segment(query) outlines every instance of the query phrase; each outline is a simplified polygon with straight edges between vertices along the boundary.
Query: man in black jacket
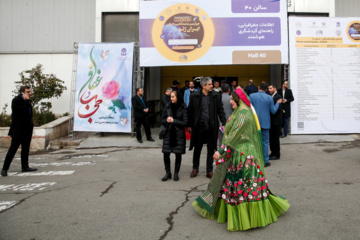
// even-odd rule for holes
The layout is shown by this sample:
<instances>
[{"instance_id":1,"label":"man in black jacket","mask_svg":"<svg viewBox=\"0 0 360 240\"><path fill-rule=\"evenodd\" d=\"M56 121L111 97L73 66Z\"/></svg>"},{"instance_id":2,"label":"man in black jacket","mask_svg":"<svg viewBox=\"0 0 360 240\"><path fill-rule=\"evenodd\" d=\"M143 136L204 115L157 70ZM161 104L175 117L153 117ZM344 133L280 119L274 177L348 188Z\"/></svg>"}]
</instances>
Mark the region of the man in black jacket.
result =
<instances>
[{"instance_id":1,"label":"man in black jacket","mask_svg":"<svg viewBox=\"0 0 360 240\"><path fill-rule=\"evenodd\" d=\"M288 88L288 81L284 81L283 85L282 83L282 88L278 89L277 91L283 100L282 106L283 110L283 114L282 116L284 128L284 131L280 137L281 138L282 138L286 137L288 133L289 121L289 120L291 116L291 108L290 103L295 100L294 99L292 92L293 91Z\"/></svg>"},{"instance_id":2,"label":"man in black jacket","mask_svg":"<svg viewBox=\"0 0 360 240\"><path fill-rule=\"evenodd\" d=\"M136 88L136 94L132 99L132 104L134 111L134 120L136 124L135 130L137 139L139 143L143 143L141 133L141 125L143 125L145 129L145 133L148 141L154 142L154 139L152 139L151 134L150 126L149 122L148 113L149 110L147 106L146 101L142 98L143 94L143 89L141 88Z\"/></svg>"},{"instance_id":3,"label":"man in black jacket","mask_svg":"<svg viewBox=\"0 0 360 240\"><path fill-rule=\"evenodd\" d=\"M281 130L282 112L282 104L280 104L278 109L276 113L272 115L271 116L271 127L269 132L270 138L269 140L270 144L270 149L271 153L269 157L269 160L276 160L280 159L280 141L279 139ZM270 84L268 88L269 92L273 99L274 103L275 104L281 97L277 92L276 86L274 84Z\"/></svg>"},{"instance_id":4,"label":"man in black jacket","mask_svg":"<svg viewBox=\"0 0 360 240\"><path fill-rule=\"evenodd\" d=\"M190 151L194 148L193 159L193 170L190 177L197 177L198 172L200 156L203 144L207 143L207 165L206 163L207 177L210 178L213 176L213 155L216 149L219 124L217 119L221 119L222 127L225 126L226 120L221 97L217 92L212 91L213 86L212 83L212 78L208 77L203 77L201 81L202 90L195 92L190 95L190 101L188 109L189 121L189 129L192 133L190 144Z\"/></svg>"},{"instance_id":5,"label":"man in black jacket","mask_svg":"<svg viewBox=\"0 0 360 240\"><path fill-rule=\"evenodd\" d=\"M246 94L249 96L250 96L250 94L258 92L258 88L252 83L254 83L252 79L249 79L248 84L248 85L245 89Z\"/></svg>"},{"instance_id":6,"label":"man in black jacket","mask_svg":"<svg viewBox=\"0 0 360 240\"><path fill-rule=\"evenodd\" d=\"M12 138L10 147L5 158L4 164L1 173L2 176L7 176L7 172L20 144L21 146L21 160L22 172L38 171L36 170L38 169L29 167L28 160L30 144L32 137L33 128L32 113L32 107L30 98L31 92L30 87L26 86L20 86L20 94L13 99L11 104L12 112L12 123L8 135Z\"/></svg>"},{"instance_id":7,"label":"man in black jacket","mask_svg":"<svg viewBox=\"0 0 360 240\"><path fill-rule=\"evenodd\" d=\"M167 88L164 94L162 95L161 100L160 116L162 116L163 110L166 104L170 102L170 95L172 91L172 88Z\"/></svg>"}]
</instances>

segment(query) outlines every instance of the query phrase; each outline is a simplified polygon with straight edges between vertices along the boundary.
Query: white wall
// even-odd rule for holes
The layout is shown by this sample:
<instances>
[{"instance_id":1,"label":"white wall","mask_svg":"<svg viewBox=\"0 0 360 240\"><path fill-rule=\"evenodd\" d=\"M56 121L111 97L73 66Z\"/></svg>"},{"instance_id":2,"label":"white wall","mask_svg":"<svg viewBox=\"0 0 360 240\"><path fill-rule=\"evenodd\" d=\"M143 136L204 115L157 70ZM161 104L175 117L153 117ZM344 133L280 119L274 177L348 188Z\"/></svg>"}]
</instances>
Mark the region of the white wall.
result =
<instances>
[{"instance_id":1,"label":"white wall","mask_svg":"<svg viewBox=\"0 0 360 240\"><path fill-rule=\"evenodd\" d=\"M2 109L7 102L8 104L7 113L11 114L11 101L14 96L12 92L15 88L16 84L13 82L21 80L18 74L24 70L30 69L34 67L39 63L43 65L43 73L52 73L65 82L67 89L59 99L55 98L50 100L53 106L52 111L57 114L62 114L69 111L70 103L70 94L71 88L72 68L73 54L0 54L0 108Z\"/></svg>"},{"instance_id":2,"label":"white wall","mask_svg":"<svg viewBox=\"0 0 360 240\"><path fill-rule=\"evenodd\" d=\"M335 0L287 0L288 2L288 10L289 12L310 13L329 13L331 16L334 12Z\"/></svg>"}]
</instances>

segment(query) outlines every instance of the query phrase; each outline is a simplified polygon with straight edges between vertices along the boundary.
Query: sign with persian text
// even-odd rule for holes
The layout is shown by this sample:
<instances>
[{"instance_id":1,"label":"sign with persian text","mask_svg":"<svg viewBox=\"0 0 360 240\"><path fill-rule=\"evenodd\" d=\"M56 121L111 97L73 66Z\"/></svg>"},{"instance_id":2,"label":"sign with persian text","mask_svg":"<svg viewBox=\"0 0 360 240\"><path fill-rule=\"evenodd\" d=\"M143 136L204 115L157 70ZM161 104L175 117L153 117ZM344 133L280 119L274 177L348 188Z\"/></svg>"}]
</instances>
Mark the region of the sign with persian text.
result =
<instances>
[{"instance_id":1,"label":"sign with persian text","mask_svg":"<svg viewBox=\"0 0 360 240\"><path fill-rule=\"evenodd\" d=\"M291 107L291 133L296 134L319 134L360 133L360 22L360 18L338 18L318 17L314 18L306 17L289 17L290 75L290 85L295 99Z\"/></svg>"},{"instance_id":2,"label":"sign with persian text","mask_svg":"<svg viewBox=\"0 0 360 240\"><path fill-rule=\"evenodd\" d=\"M131 108L132 86L133 60L134 43L80 43L78 47L78 56L76 82L75 107L74 120L74 131L118 132L131 132Z\"/></svg>"},{"instance_id":3,"label":"sign with persian text","mask_svg":"<svg viewBox=\"0 0 360 240\"><path fill-rule=\"evenodd\" d=\"M230 0L188 1L181 0L177 1L140 1L140 66L168 66L191 65L254 64L288 64L287 15L287 7L286 0Z\"/></svg>"}]
</instances>

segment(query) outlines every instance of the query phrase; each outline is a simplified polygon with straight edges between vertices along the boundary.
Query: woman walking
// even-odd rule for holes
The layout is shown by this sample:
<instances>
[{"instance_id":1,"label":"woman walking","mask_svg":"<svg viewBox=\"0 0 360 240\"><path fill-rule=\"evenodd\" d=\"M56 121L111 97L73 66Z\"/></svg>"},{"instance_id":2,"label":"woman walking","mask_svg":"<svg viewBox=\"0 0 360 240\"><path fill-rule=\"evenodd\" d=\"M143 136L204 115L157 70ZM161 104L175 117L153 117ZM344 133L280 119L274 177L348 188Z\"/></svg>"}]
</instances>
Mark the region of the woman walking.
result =
<instances>
[{"instance_id":1,"label":"woman walking","mask_svg":"<svg viewBox=\"0 0 360 240\"><path fill-rule=\"evenodd\" d=\"M273 194L268 187L268 183L265 175L264 164L264 157L262 147L260 127L255 111L251 106L247 95L240 89L236 89L231 95L230 102L234 110L225 127L225 131L223 143L221 147L214 155L214 160L217 166L214 174L208 186L208 189L192 204L196 211L202 216L211 219L216 219L220 223L228 222L228 231L246 230L252 228L263 227L277 221L277 217L288 210L290 206L287 200L284 198Z\"/></svg>"},{"instance_id":2,"label":"woman walking","mask_svg":"<svg viewBox=\"0 0 360 240\"><path fill-rule=\"evenodd\" d=\"M181 163L182 154L185 154L186 141L185 134L185 127L187 124L188 119L187 110L186 106L181 97L178 97L178 93L175 91L173 91L170 96L171 102L165 105L162 115L161 124L167 126L167 133L163 139L163 143L162 150L164 157L164 163L166 172L165 176L160 180L165 181L171 179L170 160L170 153L175 153L176 158L175 163L174 182L179 180L178 174L180 169Z\"/></svg>"}]
</instances>

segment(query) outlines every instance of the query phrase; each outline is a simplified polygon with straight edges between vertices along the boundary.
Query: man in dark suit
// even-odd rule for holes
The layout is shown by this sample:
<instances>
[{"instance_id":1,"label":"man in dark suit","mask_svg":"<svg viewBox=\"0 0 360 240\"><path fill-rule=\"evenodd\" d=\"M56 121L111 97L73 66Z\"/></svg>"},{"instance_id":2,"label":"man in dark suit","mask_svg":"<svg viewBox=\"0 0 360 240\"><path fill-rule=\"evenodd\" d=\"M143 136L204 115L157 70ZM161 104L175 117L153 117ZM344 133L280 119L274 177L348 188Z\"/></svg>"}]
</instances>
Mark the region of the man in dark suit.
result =
<instances>
[{"instance_id":1,"label":"man in dark suit","mask_svg":"<svg viewBox=\"0 0 360 240\"><path fill-rule=\"evenodd\" d=\"M246 94L249 96L250 96L250 94L258 92L258 88L253 84L253 81L254 80L250 79L249 78L248 85L245 89Z\"/></svg>"},{"instance_id":2,"label":"man in dark suit","mask_svg":"<svg viewBox=\"0 0 360 240\"><path fill-rule=\"evenodd\" d=\"M284 81L282 88L278 89L277 91L283 100L282 105L283 112L282 116L284 128L284 131L280 137L281 138L282 138L286 137L288 133L289 121L289 120L291 116L291 108L290 103L295 100L294 99L292 92L288 87L288 81Z\"/></svg>"},{"instance_id":3,"label":"man in dark suit","mask_svg":"<svg viewBox=\"0 0 360 240\"><path fill-rule=\"evenodd\" d=\"M270 136L269 142L270 144L270 149L271 153L269 157L269 160L276 160L280 159L280 140L279 140L281 128L282 114L282 108L281 103L276 113L271 115L271 125L269 134ZM274 103L275 104L281 97L277 92L276 86L274 84L270 84L268 88L269 92L273 99Z\"/></svg>"},{"instance_id":4,"label":"man in dark suit","mask_svg":"<svg viewBox=\"0 0 360 240\"><path fill-rule=\"evenodd\" d=\"M154 142L154 139L152 139L149 121L148 114L149 109L148 108L146 102L143 98L143 89L141 88L136 88L136 94L132 99L132 104L134 111L134 116L136 124L135 130L136 134L136 137L139 143L143 143L141 133L141 125L143 125L145 129L145 133L148 141Z\"/></svg>"},{"instance_id":5,"label":"man in dark suit","mask_svg":"<svg viewBox=\"0 0 360 240\"><path fill-rule=\"evenodd\" d=\"M212 83L212 78L208 77L203 77L201 81L202 90L195 92L190 95L190 101L188 109L189 121L189 126L188 130L193 132L192 133L190 144L190 151L194 148L193 159L193 170L190 177L196 177L198 173L200 156L203 144L207 143L207 162L206 167L207 173L206 177L211 178L213 175L213 155L217 146L217 138L219 125L218 120L219 118L223 126L225 126L226 120L220 93L212 91L213 86Z\"/></svg>"},{"instance_id":6,"label":"man in dark suit","mask_svg":"<svg viewBox=\"0 0 360 240\"><path fill-rule=\"evenodd\" d=\"M166 104L170 102L170 97L172 90L172 88L167 88L165 92L162 96L161 99L161 104L160 115L161 117L164 108Z\"/></svg>"},{"instance_id":7,"label":"man in dark suit","mask_svg":"<svg viewBox=\"0 0 360 240\"><path fill-rule=\"evenodd\" d=\"M32 107L30 98L31 92L30 87L26 86L20 86L20 94L13 99L11 104L12 112L12 123L8 135L12 138L10 147L5 158L3 167L1 173L2 176L7 176L7 172L20 144L21 146L21 160L22 172L38 171L36 168L30 168L29 165L28 160L30 144L32 137L33 128L32 113Z\"/></svg>"}]
</instances>

